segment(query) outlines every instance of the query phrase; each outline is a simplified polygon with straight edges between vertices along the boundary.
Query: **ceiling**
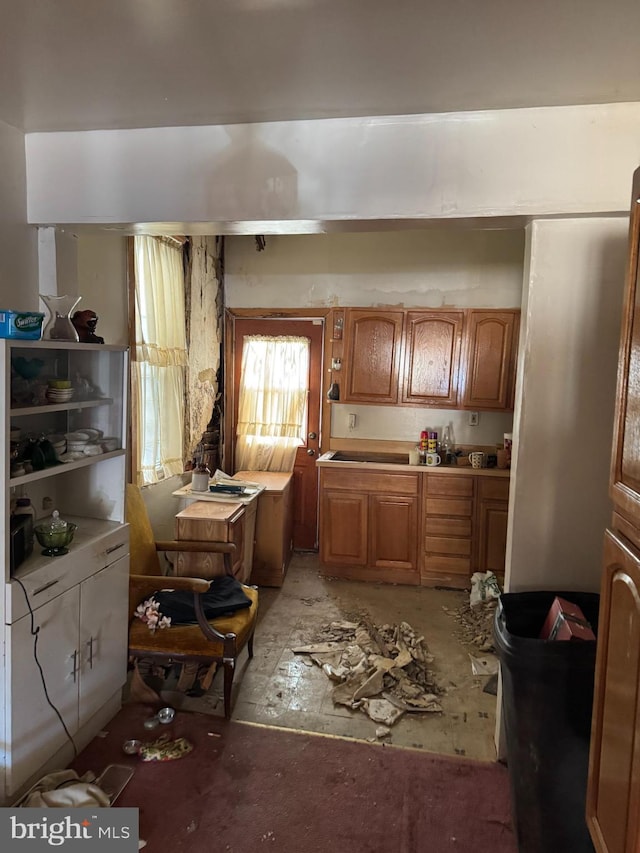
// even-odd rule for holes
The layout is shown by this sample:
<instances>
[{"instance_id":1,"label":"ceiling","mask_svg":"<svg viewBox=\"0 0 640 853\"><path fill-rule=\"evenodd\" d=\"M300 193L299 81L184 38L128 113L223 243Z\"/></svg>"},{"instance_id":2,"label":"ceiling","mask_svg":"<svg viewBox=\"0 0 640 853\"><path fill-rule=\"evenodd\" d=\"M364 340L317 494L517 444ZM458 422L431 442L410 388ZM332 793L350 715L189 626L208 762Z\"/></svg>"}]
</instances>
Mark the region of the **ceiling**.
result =
<instances>
[{"instance_id":1,"label":"ceiling","mask_svg":"<svg viewBox=\"0 0 640 853\"><path fill-rule=\"evenodd\" d=\"M422 113L630 101L640 101L640 2L636 0L482 0L183 0L0 0L0 120L28 132L169 126Z\"/></svg>"}]
</instances>

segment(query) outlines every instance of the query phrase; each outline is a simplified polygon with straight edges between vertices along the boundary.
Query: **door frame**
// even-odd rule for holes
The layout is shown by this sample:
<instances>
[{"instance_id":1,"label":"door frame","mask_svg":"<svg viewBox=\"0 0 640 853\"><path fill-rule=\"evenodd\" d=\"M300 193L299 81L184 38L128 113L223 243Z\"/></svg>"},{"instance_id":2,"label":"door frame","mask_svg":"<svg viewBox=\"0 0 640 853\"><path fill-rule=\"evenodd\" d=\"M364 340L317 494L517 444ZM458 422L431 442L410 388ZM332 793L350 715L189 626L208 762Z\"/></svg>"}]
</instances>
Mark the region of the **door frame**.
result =
<instances>
[{"instance_id":1,"label":"door frame","mask_svg":"<svg viewBox=\"0 0 640 853\"><path fill-rule=\"evenodd\" d=\"M326 402L326 355L330 350L330 332L328 318L332 309L327 307L320 309L245 309L229 308L225 309L224 331L224 362L223 366L224 380L223 453L222 466L224 470L228 470L228 464L234 460L234 413L236 405L233 371L235 340L235 319L272 320L292 319L299 320L324 320L322 363L320 382L320 436L318 454L322 454L329 448L330 432L330 407Z\"/></svg>"}]
</instances>

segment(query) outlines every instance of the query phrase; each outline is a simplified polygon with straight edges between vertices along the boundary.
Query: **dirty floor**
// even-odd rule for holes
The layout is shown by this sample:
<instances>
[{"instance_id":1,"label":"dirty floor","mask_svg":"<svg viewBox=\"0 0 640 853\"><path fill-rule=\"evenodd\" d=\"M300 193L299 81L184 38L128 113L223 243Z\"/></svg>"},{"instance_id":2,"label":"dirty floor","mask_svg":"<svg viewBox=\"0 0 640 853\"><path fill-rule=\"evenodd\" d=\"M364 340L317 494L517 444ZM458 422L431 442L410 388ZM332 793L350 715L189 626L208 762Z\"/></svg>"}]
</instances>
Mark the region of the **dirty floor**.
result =
<instances>
[{"instance_id":1,"label":"dirty floor","mask_svg":"<svg viewBox=\"0 0 640 853\"><path fill-rule=\"evenodd\" d=\"M353 619L364 614L375 624L408 622L423 638L434 659L432 666L439 686L445 689L441 699L443 714L405 714L393 727L386 743L447 755L459 755L484 761L495 761L494 739L496 696L483 692L488 676L473 676L469 654L478 655L478 649L463 641L459 624L451 614L468 603L468 592L344 581L319 577L317 554L295 554L282 589L261 588L254 657L251 663L243 652L235 676L232 717L237 720L365 740L376 739L376 724L363 713L332 704L331 693L333 685L324 672L305 656L293 654L292 647L312 640L316 629L333 620ZM222 675L220 671L207 694L195 699L165 689L162 697L175 707L223 716Z\"/></svg>"}]
</instances>

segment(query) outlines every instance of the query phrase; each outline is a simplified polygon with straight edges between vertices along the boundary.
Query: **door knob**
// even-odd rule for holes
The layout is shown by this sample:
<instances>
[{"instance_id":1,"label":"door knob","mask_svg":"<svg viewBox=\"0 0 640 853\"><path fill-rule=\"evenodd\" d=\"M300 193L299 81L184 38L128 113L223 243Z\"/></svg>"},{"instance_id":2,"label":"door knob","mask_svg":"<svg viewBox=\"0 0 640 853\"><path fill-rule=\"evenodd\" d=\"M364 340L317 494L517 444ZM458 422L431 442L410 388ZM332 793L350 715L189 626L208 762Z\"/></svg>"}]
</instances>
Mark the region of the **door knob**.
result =
<instances>
[{"instance_id":1,"label":"door knob","mask_svg":"<svg viewBox=\"0 0 640 853\"><path fill-rule=\"evenodd\" d=\"M307 455L312 456L316 455L315 454L315 452L312 448L308 448L310 449L307 449Z\"/></svg>"},{"instance_id":2,"label":"door knob","mask_svg":"<svg viewBox=\"0 0 640 853\"><path fill-rule=\"evenodd\" d=\"M317 438L317 434L315 432L311 432L308 434L308 438L312 440L316 439Z\"/></svg>"}]
</instances>

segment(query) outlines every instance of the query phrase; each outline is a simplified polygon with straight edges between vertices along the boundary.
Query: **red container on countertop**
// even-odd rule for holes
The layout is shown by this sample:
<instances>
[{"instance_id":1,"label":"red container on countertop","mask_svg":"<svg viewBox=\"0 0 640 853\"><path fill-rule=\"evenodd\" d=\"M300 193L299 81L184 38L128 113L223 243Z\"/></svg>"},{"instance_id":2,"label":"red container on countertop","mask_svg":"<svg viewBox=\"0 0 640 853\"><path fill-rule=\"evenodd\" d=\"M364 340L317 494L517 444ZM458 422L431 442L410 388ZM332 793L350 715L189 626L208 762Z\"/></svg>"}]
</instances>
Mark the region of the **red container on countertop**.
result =
<instances>
[{"instance_id":1,"label":"red container on countertop","mask_svg":"<svg viewBox=\"0 0 640 853\"><path fill-rule=\"evenodd\" d=\"M583 612L579 606L563 598L556 596L549 610L540 634L540 639L547 640L559 640L580 641L596 639L590 624L586 619Z\"/></svg>"}]
</instances>

